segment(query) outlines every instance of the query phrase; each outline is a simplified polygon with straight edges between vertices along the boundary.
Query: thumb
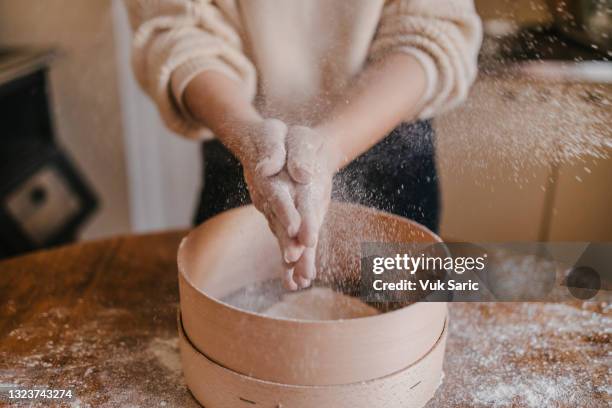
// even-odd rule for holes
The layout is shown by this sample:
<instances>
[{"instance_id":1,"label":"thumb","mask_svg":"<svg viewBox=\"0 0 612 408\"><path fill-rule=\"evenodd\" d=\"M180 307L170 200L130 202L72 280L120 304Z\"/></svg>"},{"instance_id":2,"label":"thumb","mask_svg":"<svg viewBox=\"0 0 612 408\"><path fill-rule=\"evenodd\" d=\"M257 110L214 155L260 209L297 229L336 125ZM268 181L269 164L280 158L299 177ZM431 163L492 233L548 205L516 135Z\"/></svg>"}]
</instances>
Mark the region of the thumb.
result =
<instances>
[{"instance_id":1,"label":"thumb","mask_svg":"<svg viewBox=\"0 0 612 408\"><path fill-rule=\"evenodd\" d=\"M319 143L317 135L312 129L302 126L294 126L289 131L287 135L287 169L291 177L294 181L302 184L306 184L310 182L314 176L316 156L319 149Z\"/></svg>"},{"instance_id":2,"label":"thumb","mask_svg":"<svg viewBox=\"0 0 612 408\"><path fill-rule=\"evenodd\" d=\"M267 119L264 123L259 136L256 141L256 147L259 160L255 168L258 173L265 177L269 177L278 173L282 170L286 162L286 155L285 140L287 132L287 127L284 122L276 119Z\"/></svg>"}]
</instances>

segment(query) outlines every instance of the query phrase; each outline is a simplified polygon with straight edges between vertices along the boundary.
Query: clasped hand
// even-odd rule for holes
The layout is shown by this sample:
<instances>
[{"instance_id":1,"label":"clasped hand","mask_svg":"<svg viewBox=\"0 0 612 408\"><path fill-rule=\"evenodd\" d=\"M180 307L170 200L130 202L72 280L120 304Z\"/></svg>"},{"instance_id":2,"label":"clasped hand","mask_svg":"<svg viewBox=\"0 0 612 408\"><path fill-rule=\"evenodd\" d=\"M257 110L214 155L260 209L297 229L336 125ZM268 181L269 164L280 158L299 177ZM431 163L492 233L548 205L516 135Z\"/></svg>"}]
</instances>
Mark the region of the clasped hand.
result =
<instances>
[{"instance_id":1,"label":"clasped hand","mask_svg":"<svg viewBox=\"0 0 612 408\"><path fill-rule=\"evenodd\" d=\"M286 287L291 290L308 287L316 276L315 255L320 230L330 202L332 179L335 169L332 163L332 154L325 135L316 129L303 126L288 126L278 119L266 119L259 122L248 124L241 131L242 146L238 157L243 166L245 179L253 204L266 218L271 230L277 238L283 261L283 280Z\"/></svg>"}]
</instances>

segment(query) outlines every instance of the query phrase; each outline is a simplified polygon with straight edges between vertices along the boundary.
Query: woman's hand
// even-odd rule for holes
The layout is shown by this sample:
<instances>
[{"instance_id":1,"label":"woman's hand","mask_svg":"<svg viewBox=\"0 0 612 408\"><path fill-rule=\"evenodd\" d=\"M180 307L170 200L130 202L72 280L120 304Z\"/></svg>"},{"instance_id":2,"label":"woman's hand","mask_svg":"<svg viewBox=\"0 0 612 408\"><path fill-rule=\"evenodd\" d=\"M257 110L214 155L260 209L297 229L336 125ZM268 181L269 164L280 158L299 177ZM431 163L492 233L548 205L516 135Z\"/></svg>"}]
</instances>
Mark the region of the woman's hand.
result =
<instances>
[{"instance_id":1,"label":"woman's hand","mask_svg":"<svg viewBox=\"0 0 612 408\"><path fill-rule=\"evenodd\" d=\"M295 203L301 218L301 224L297 236L298 242L306 247L293 272L294 280L309 283L316 276L315 261L315 249L323 220L329 206L333 174L377 143L401 122L414 118L425 94L427 82L427 76L423 66L415 57L404 53L390 55L376 63L369 64L358 77L353 85L348 88L345 96L316 127L291 126L287 135L287 171L296 185Z\"/></svg>"},{"instance_id":2,"label":"woman's hand","mask_svg":"<svg viewBox=\"0 0 612 408\"><path fill-rule=\"evenodd\" d=\"M297 235L298 243L305 246L303 253L295 265L293 276L295 286L307 287L316 276L315 255L320 230L330 203L333 176L336 170L334 153L328 143L329 139L323 132L313 128L302 126L291 126L288 131L286 143L287 147L287 171L295 185L295 202L297 210L301 217L301 223Z\"/></svg>"},{"instance_id":3,"label":"woman's hand","mask_svg":"<svg viewBox=\"0 0 612 408\"><path fill-rule=\"evenodd\" d=\"M285 143L287 131L287 126L281 121L272 118L264 120L244 123L235 126L234 133L237 140L231 141L236 155L243 166L244 176L254 206L265 215L270 228L277 238L284 261L284 276L285 282L291 280L292 284L286 284L291 289L297 289L296 283L292 282L293 270L293 264L301 257L305 247L298 242L297 237L301 223L301 217L295 205L295 184L290 178L285 167L286 163L286 152Z\"/></svg>"},{"instance_id":4,"label":"woman's hand","mask_svg":"<svg viewBox=\"0 0 612 408\"><path fill-rule=\"evenodd\" d=\"M292 264L301 256L303 248L295 238L301 222L293 197L294 192L293 183L285 170L286 160L286 142L287 126L281 121L274 119L263 119L246 97L241 85L223 74L212 71L204 71L191 80L184 93L184 103L190 113L196 120L209 127L222 143L236 156L243 166L244 175L254 206L265 215L272 231L278 240L285 263L285 276L292 275Z\"/></svg>"},{"instance_id":5,"label":"woman's hand","mask_svg":"<svg viewBox=\"0 0 612 408\"><path fill-rule=\"evenodd\" d=\"M274 216L284 228L289 236L296 236L300 223L300 217L293 202L291 194L290 183L279 175L285 166L286 160L285 140L287 132L287 127L282 121L274 119L264 119L259 121L236 124L235 135L237 141L233 141L234 151L243 168L245 178L253 203L257 209L267 215Z\"/></svg>"}]
</instances>

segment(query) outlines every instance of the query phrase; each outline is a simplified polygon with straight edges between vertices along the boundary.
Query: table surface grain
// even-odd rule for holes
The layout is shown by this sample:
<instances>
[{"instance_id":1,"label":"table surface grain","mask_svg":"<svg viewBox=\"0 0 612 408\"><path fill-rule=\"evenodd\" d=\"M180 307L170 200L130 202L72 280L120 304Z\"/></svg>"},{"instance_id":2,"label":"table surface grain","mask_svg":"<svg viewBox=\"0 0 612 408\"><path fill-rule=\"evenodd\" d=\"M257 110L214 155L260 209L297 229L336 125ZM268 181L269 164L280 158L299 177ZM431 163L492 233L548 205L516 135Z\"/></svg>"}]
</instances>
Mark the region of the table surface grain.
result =
<instances>
[{"instance_id":1,"label":"table surface grain","mask_svg":"<svg viewBox=\"0 0 612 408\"><path fill-rule=\"evenodd\" d=\"M177 271L175 261L177 248L184 231L120 237L102 241L81 243L0 262L0 384L26 388L36 386L73 390L72 406L117 407L141 406L192 407L198 406L183 382L177 346L176 310L178 305ZM608 407L612 402L612 369L610 341L612 323L609 304L579 303L547 304L542 303L450 304L451 323L442 384L428 407L548 407Z\"/></svg>"}]
</instances>

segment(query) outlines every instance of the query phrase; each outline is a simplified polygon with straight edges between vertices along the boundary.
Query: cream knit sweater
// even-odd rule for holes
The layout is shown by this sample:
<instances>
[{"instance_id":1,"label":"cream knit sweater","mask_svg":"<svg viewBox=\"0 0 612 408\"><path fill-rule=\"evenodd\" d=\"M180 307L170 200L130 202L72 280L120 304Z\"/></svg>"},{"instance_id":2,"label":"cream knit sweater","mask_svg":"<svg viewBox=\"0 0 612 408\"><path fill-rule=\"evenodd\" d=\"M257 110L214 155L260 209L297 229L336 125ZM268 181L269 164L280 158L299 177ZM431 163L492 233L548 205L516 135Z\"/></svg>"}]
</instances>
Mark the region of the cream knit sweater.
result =
<instances>
[{"instance_id":1,"label":"cream knit sweater","mask_svg":"<svg viewBox=\"0 0 612 408\"><path fill-rule=\"evenodd\" d=\"M188 82L200 72L207 70L219 71L243 84L245 91L262 114L297 123L309 124L321 117L341 96L350 82L368 62L393 52L407 53L415 57L426 69L428 86L421 102L418 117L426 118L452 108L464 99L476 75L476 61L482 35L481 23L470 0L125 0L135 34L133 44L133 68L139 83L155 102L164 121L171 130L188 137L207 138L213 135L189 115L182 102L182 96Z\"/></svg>"}]
</instances>

